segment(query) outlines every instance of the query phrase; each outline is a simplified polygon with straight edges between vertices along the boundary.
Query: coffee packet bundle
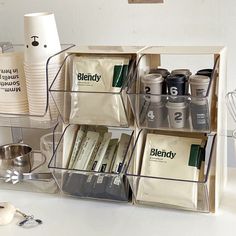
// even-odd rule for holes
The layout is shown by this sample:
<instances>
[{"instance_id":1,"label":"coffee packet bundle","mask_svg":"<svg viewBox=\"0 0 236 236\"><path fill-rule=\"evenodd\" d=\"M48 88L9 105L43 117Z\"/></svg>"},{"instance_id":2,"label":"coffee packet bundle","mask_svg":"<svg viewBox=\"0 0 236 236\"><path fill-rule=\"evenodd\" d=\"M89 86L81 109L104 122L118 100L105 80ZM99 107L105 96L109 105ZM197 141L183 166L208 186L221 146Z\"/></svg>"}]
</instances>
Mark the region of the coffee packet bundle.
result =
<instances>
[{"instance_id":1,"label":"coffee packet bundle","mask_svg":"<svg viewBox=\"0 0 236 236\"><path fill-rule=\"evenodd\" d=\"M192 138L154 134L147 134L141 169L141 176L157 177L156 179L152 178L140 178L139 186L138 187L137 200L142 201L173 205L179 207L196 209L197 205L197 199L198 193L197 184L189 182L188 181L199 181L199 171L201 164L201 147L202 139L196 138ZM173 179L175 180L167 180L161 178ZM177 180L184 180L182 181L175 181Z\"/></svg>"},{"instance_id":2,"label":"coffee packet bundle","mask_svg":"<svg viewBox=\"0 0 236 236\"><path fill-rule=\"evenodd\" d=\"M122 99L119 93L120 93L127 78L128 68L130 58L127 56L115 56L92 55L88 56L75 56L73 59L73 65L72 86L71 91L78 91L78 93L71 93L71 106L70 121L71 123L90 124L120 126L126 126L127 122L127 119Z\"/></svg>"}]
</instances>

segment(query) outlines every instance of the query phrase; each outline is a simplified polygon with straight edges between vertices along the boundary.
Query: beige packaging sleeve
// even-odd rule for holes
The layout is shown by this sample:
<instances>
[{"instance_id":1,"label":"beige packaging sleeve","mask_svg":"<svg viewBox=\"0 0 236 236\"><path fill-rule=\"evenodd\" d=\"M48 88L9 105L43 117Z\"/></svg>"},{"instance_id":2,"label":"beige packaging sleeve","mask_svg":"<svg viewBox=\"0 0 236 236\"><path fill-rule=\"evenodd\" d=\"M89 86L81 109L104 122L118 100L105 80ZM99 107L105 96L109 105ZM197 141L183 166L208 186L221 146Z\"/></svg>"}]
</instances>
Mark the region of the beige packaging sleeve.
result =
<instances>
[{"instance_id":1,"label":"beige packaging sleeve","mask_svg":"<svg viewBox=\"0 0 236 236\"><path fill-rule=\"evenodd\" d=\"M142 166L141 171L141 175L184 180L198 181L199 173L198 167L188 166L191 146L193 144L201 145L202 140L200 139L179 137L175 136L160 135L154 134L147 134L146 144L145 146ZM197 184L189 182L169 180L145 178L141 178L139 184L138 189L137 200L143 201L154 202L164 204L168 204L186 208L197 208ZM150 154L155 151L156 156Z\"/></svg>"}]
</instances>

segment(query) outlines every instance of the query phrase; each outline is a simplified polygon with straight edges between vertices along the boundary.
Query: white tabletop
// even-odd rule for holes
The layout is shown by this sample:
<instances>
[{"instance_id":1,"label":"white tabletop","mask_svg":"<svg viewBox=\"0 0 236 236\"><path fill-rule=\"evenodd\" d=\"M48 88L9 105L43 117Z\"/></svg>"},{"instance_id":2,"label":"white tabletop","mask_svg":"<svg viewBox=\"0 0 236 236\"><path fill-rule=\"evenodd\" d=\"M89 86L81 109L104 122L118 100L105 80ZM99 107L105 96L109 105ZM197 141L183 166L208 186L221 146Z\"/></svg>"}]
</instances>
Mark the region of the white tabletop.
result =
<instances>
[{"instance_id":1,"label":"white tabletop","mask_svg":"<svg viewBox=\"0 0 236 236\"><path fill-rule=\"evenodd\" d=\"M43 225L30 229L23 229L15 224L20 220L16 218L12 224L0 227L0 235L3 236L33 236L42 236L77 235L84 236L88 235L119 236L123 235L146 236L175 235L188 236L193 235L200 236L235 235L236 223L236 169L229 170L229 179L226 191L219 212L216 214L197 213L148 207L139 207L128 204L120 204L107 202L84 200L66 197L61 197L55 194L44 194L5 190L0 190L0 202L5 201L9 201L21 210L34 215L44 221Z\"/></svg>"}]
</instances>

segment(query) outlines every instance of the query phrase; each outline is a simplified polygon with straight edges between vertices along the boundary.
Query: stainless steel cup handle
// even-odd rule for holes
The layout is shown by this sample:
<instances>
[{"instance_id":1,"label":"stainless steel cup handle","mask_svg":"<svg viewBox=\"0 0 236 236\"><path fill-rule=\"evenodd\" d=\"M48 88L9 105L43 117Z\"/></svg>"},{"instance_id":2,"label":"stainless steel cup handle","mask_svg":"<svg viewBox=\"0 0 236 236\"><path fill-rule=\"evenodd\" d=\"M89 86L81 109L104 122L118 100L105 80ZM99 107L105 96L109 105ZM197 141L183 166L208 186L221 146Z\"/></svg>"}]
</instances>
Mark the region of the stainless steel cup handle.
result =
<instances>
[{"instance_id":1,"label":"stainless steel cup handle","mask_svg":"<svg viewBox=\"0 0 236 236\"><path fill-rule=\"evenodd\" d=\"M30 167L32 168L31 171L32 172L40 167L45 164L47 159L45 155L42 153L41 152L42 163L41 163L35 167L33 169L32 166ZM39 153L40 153L40 152L39 151Z\"/></svg>"}]
</instances>

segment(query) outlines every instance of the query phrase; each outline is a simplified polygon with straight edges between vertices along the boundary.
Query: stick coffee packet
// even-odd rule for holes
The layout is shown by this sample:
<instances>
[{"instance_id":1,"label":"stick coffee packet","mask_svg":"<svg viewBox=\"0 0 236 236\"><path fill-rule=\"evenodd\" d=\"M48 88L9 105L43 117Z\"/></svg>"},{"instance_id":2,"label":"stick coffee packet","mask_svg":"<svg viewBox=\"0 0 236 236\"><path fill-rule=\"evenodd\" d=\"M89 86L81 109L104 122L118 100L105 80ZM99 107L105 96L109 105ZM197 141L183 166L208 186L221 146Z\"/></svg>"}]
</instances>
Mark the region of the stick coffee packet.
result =
<instances>
[{"instance_id":1,"label":"stick coffee packet","mask_svg":"<svg viewBox=\"0 0 236 236\"><path fill-rule=\"evenodd\" d=\"M146 176L184 180L198 181L199 177L199 170L201 162L200 151L202 139L164 135L154 134L147 134L141 170L141 175ZM197 184L189 182L149 178L140 178L139 187L137 196L137 200L172 205L185 208L197 208Z\"/></svg>"},{"instance_id":2,"label":"stick coffee packet","mask_svg":"<svg viewBox=\"0 0 236 236\"><path fill-rule=\"evenodd\" d=\"M127 78L128 68L130 58L127 56L90 55L86 56L77 56L73 58L73 62L72 91L78 91L78 93L71 93L71 104L70 123L91 124L103 125L103 124L115 126L126 125L127 121L126 115L121 97L119 93Z\"/></svg>"}]
</instances>

